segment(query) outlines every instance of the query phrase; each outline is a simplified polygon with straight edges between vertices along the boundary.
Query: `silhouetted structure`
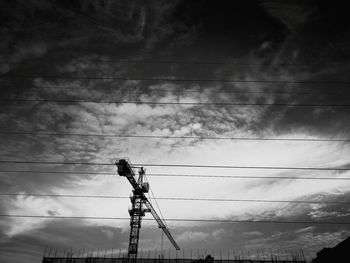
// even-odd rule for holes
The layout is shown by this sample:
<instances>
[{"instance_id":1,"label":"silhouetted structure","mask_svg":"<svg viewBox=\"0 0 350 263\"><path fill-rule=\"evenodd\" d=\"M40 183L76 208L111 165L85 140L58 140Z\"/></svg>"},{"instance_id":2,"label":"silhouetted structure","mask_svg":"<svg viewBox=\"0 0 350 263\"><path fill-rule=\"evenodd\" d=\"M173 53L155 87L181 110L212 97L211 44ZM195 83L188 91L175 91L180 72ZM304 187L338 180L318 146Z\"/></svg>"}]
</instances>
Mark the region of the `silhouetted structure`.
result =
<instances>
[{"instance_id":1,"label":"silhouetted structure","mask_svg":"<svg viewBox=\"0 0 350 263\"><path fill-rule=\"evenodd\" d=\"M169 253L165 253L165 249L162 254L159 250L150 251L152 250L143 251L147 253L140 254L136 259L128 257L128 253L124 251L119 250L119 252L107 250L89 250L88 252L84 248L83 250L65 249L60 251L57 249L47 248L44 252L42 263L124 263L128 263L132 262L143 263L307 263L301 250L288 253L278 254L280 253L261 253L254 254L240 250L241 254L236 253L228 254L225 258L221 255L216 257L205 253L201 253L198 249L196 254L191 251L190 255L185 256L185 250L182 250L181 256L177 253L173 254Z\"/></svg>"},{"instance_id":2,"label":"silhouetted structure","mask_svg":"<svg viewBox=\"0 0 350 263\"><path fill-rule=\"evenodd\" d=\"M69 257L71 256L63 257L44 257L42 263L104 263L127 263L131 261L135 261L138 263L306 263L306 260L298 260L294 259L290 260L284 259L279 259L273 257L268 259L244 259L237 257L238 258L227 260L229 259L215 259L209 255L204 259L175 258L167 259L163 258L142 258L130 259L126 257L124 258L118 258L96 257Z\"/></svg>"},{"instance_id":3,"label":"silhouetted structure","mask_svg":"<svg viewBox=\"0 0 350 263\"><path fill-rule=\"evenodd\" d=\"M129 162L124 159L120 159L115 163L118 168L118 174L127 178L133 188L133 194L130 198L131 204L132 202L132 207L129 211L130 217L130 225L131 227L129 240L128 257L130 262L134 262L137 258L138 252L139 232L141 227L142 217L145 216L145 212L150 212L158 224L159 228L161 228L177 251L180 249L176 242L173 238L168 228L163 221L159 216L148 199L145 194L149 192L149 184L144 181L145 170L141 167L139 171L139 176L137 178Z\"/></svg>"},{"instance_id":4,"label":"silhouetted structure","mask_svg":"<svg viewBox=\"0 0 350 263\"><path fill-rule=\"evenodd\" d=\"M315 263L341 263L350 262L350 252L349 254L350 246L350 237L343 241L333 248L324 248L317 253L317 257L311 262Z\"/></svg>"}]
</instances>

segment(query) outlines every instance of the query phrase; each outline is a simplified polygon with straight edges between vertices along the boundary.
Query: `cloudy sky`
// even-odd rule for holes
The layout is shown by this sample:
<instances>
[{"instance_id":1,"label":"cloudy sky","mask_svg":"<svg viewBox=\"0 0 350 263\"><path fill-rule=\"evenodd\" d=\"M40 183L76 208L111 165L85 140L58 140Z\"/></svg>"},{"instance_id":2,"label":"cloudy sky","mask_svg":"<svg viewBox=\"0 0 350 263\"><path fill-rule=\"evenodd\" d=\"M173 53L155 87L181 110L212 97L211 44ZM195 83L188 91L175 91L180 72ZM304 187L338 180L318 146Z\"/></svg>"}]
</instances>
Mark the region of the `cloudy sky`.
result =
<instances>
[{"instance_id":1,"label":"cloudy sky","mask_svg":"<svg viewBox=\"0 0 350 263\"><path fill-rule=\"evenodd\" d=\"M126 179L118 176L114 163L116 159L126 157L134 164L169 164L219 167L146 166L148 179L165 219L218 219L212 222L167 221L170 231L187 256L208 253L227 258L243 253L252 257L273 252L283 256L303 250L308 259L325 246L333 246L349 236L350 208L350 162L350 101L349 80L350 35L347 9L338 1L301 1L253 0L249 1L179 0L175 1L85 0L75 1L16 0L0 2L0 79L1 87L0 132L0 258L1 262L39 262L47 246L61 253L65 250L99 250L108 254L126 251L129 237L129 220L87 219L56 219L51 217L128 217L128 198L56 197L44 195L76 195L128 197L132 189ZM140 237L140 248L144 252L161 248L161 232L153 220L144 220ZM165 198L232 199L228 201L169 200ZM164 249L174 255L170 242L164 239ZM10 217L5 215L46 216L50 218ZM288 201L294 202L256 202L257 200ZM274 169L278 167L315 169ZM230 224L219 220L237 221Z\"/></svg>"}]
</instances>

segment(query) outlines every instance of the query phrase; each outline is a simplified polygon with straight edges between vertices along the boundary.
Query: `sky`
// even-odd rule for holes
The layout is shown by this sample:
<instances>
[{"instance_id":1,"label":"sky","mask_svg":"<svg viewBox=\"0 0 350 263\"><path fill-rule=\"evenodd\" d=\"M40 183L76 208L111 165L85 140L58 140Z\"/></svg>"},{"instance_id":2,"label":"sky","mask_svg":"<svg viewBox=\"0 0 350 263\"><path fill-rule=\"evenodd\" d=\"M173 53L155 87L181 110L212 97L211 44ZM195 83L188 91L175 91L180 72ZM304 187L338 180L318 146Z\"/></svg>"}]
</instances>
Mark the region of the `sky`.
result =
<instances>
[{"instance_id":1,"label":"sky","mask_svg":"<svg viewBox=\"0 0 350 263\"><path fill-rule=\"evenodd\" d=\"M309 0L286 1L270 0L231 1L197 0L189 1L83 0L75 1L15 0L0 2L0 80L1 86L0 131L0 262L40 262L44 252L85 251L98 250L112 256L127 251L130 227L128 220L76 219L59 219L51 217L128 217L129 198L56 197L47 195L111 196L129 197L132 189L128 181L117 174L114 162L123 157L135 164L145 164L147 179L165 219L199 219L215 221L166 221L170 231L186 257L209 254L225 258L240 255L255 257L275 253L282 257L302 251L309 260L323 247L332 247L349 236L350 208L350 154L350 103L349 82L350 32L347 10L341 1ZM142 225L139 248L140 253L160 251L162 234L148 213ZM237 201L167 200L163 198L232 199ZM172 246L165 237L163 245L167 255L176 256ZM147 166L147 164L175 164L207 167ZM313 168L332 168L328 169L265 169L266 167ZM269 200L294 202L244 202L236 200ZM52 218L10 217L4 215L48 216ZM105 165L83 165L66 163L96 163ZM314 177L322 179L299 179L303 177ZM250 221L270 221L278 223L254 222Z\"/></svg>"}]
</instances>

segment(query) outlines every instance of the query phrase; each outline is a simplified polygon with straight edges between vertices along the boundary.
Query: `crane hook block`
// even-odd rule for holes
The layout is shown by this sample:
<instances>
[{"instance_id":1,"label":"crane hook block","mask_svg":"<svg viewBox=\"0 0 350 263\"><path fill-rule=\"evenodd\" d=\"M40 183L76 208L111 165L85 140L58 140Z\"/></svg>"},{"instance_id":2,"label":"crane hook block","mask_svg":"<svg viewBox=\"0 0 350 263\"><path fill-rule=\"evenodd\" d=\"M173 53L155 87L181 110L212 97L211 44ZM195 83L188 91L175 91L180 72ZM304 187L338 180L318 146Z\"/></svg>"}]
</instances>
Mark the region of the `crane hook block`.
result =
<instances>
[{"instance_id":1,"label":"crane hook block","mask_svg":"<svg viewBox=\"0 0 350 263\"><path fill-rule=\"evenodd\" d=\"M141 189L142 187L142 192L147 193L149 192L149 183L148 182L142 183Z\"/></svg>"}]
</instances>

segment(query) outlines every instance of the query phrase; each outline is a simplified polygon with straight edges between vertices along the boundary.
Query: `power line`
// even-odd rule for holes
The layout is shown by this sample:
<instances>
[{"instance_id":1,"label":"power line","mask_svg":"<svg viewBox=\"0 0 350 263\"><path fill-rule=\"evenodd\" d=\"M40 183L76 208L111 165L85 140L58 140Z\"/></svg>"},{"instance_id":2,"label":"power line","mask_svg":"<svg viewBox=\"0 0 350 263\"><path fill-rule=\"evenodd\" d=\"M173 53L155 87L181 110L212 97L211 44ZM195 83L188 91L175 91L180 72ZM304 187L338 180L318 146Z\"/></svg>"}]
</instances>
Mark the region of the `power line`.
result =
<instances>
[{"instance_id":1,"label":"power line","mask_svg":"<svg viewBox=\"0 0 350 263\"><path fill-rule=\"evenodd\" d=\"M0 99L0 101L6 103L19 102L28 103L35 102L46 103L51 102L72 104L79 103L85 103L108 104L124 104L157 105L200 105L223 106L262 106L285 107L318 107L339 108L346 108L350 107L350 104L310 104L304 103L306 104L276 103L232 103L226 102L228 103L204 102L161 102L127 101L112 101L90 100L80 100L66 99L62 100L58 99L32 99L16 98L11 99Z\"/></svg>"},{"instance_id":2,"label":"power line","mask_svg":"<svg viewBox=\"0 0 350 263\"><path fill-rule=\"evenodd\" d=\"M322 90L324 93L320 93L320 90L310 91L301 91L275 90L267 89L263 91L254 91L240 90L236 90L233 88L228 89L230 90L224 89L217 89L217 90L202 88L195 90L186 90L185 88L179 89L173 88L172 90L168 89L157 89L153 88L145 91L153 92L162 93L169 92L187 94L185 93L193 94L191 93L207 94L211 95L211 94L215 93L215 95L222 94L266 94L264 95L276 94L287 95L285 94L302 95L311 95L316 96L320 95L324 96L324 94L334 94L338 95L349 94L349 91L345 90ZM74 87L73 89L82 89L87 90L83 87Z\"/></svg>"},{"instance_id":3,"label":"power line","mask_svg":"<svg viewBox=\"0 0 350 263\"><path fill-rule=\"evenodd\" d=\"M323 139L318 139L296 138L270 138L236 137L209 136L172 136L150 135L132 135L110 134L106 134L70 133L63 132L63 133L52 132L34 131L26 131L22 132L12 131L0 131L0 134L13 135L24 135L47 136L68 136L91 137L104 137L127 138L144 138L167 139L187 139L210 140L228 140L251 141L290 141L313 142L327 142L331 141L338 142L349 142L350 139L333 139L329 138Z\"/></svg>"},{"instance_id":4,"label":"power line","mask_svg":"<svg viewBox=\"0 0 350 263\"><path fill-rule=\"evenodd\" d=\"M343 81L335 80L327 81L305 80L292 81L290 80L253 80L231 79L207 79L173 78L143 78L115 76L79 76L57 75L41 75L19 74L8 74L4 75L1 75L0 78L18 78L27 79L38 78L61 79L76 79L99 80L110 80L133 81L152 81L175 82L213 82L236 83L268 83L273 84L271 83L286 84L329 84L350 84L350 81Z\"/></svg>"},{"instance_id":5,"label":"power line","mask_svg":"<svg viewBox=\"0 0 350 263\"><path fill-rule=\"evenodd\" d=\"M298 180L350 180L350 177L313 177L291 176L252 176L246 175L248 176L232 175L212 175L190 174L148 174L147 177L189 177L212 178L216 178L239 179L272 179L277 180L275 179ZM107 172L79 172L61 171L63 172L57 171L46 171L24 170L0 170L0 173L24 173L47 174L57 174L80 175L102 175L115 176L117 173Z\"/></svg>"},{"instance_id":6,"label":"power line","mask_svg":"<svg viewBox=\"0 0 350 263\"><path fill-rule=\"evenodd\" d=\"M216 96L218 94L267 94L271 93L276 94L283 94L281 95L289 94L312 95L316 96L319 95L325 95L321 93L319 89L315 91L311 90L312 91L305 91L304 92L305 88L301 89L304 91L297 91L283 90L283 91L272 89L272 91L270 86L268 90L258 91L244 90L236 89L231 86L229 90L225 89L219 89L214 90L200 87L195 89L194 91L192 86L189 90L182 87L181 89L175 88L171 89L157 88L147 89L143 91L163 93L166 92L181 92L182 94L187 93L211 94L215 92ZM346 90L342 90L336 89L338 90L323 90L328 94L336 94L338 95L343 94L347 94L350 92ZM59 90L88 90L84 87L78 86L80 87L60 87ZM106 86L99 86L98 90L99 89L106 88ZM39 89L37 86L35 89ZM41 90L44 87L40 87Z\"/></svg>"},{"instance_id":7,"label":"power line","mask_svg":"<svg viewBox=\"0 0 350 263\"><path fill-rule=\"evenodd\" d=\"M134 168L145 167L172 167L195 168L206 168L229 169L257 169L280 170L309 170L330 171L349 171L350 168L322 167L295 167L273 166L242 166L220 165L208 165L186 164L163 164L141 163L134 163L132 167ZM31 164L54 165L77 165L100 166L114 166L114 163L90 162L67 162L45 161L31 161L9 160L0 160L0 163L26 164Z\"/></svg>"},{"instance_id":8,"label":"power line","mask_svg":"<svg viewBox=\"0 0 350 263\"><path fill-rule=\"evenodd\" d=\"M156 199L151 187L149 185L149 190L151 193L153 197L154 198L151 198L149 193L148 192L148 196L151 203L151 200L154 200L156 205L158 209L162 219L166 227L167 227L167 226L166 222L162 213L159 205L157 201L157 199ZM146 180L147 182L148 180L146 174L144 174L144 176Z\"/></svg>"},{"instance_id":9,"label":"power line","mask_svg":"<svg viewBox=\"0 0 350 263\"><path fill-rule=\"evenodd\" d=\"M0 160L0 163L8 163L27 164L33 164L52 165L77 165L100 166L114 166L114 163L110 163L94 162L65 162L47 161L28 161L10 160Z\"/></svg>"},{"instance_id":10,"label":"power line","mask_svg":"<svg viewBox=\"0 0 350 263\"><path fill-rule=\"evenodd\" d=\"M222 175L224 176L216 175L205 175L193 174L195 175L189 174L184 175L180 174L148 174L148 176L173 177L173 176L178 177L193 177L210 178L214 178L243 179L278 179L295 180L293 179L300 180L350 180L350 178L344 177L336 177L338 178L330 177L306 177L286 176L248 176Z\"/></svg>"},{"instance_id":11,"label":"power line","mask_svg":"<svg viewBox=\"0 0 350 263\"><path fill-rule=\"evenodd\" d=\"M136 164L136 163L133 165L139 166L160 167L178 167L199 168L209 168L230 169L258 169L279 170L311 170L340 171L346 171L350 170L350 168L342 168L320 167L292 167L264 166L240 166L218 165L208 165L176 164Z\"/></svg>"},{"instance_id":12,"label":"power line","mask_svg":"<svg viewBox=\"0 0 350 263\"><path fill-rule=\"evenodd\" d=\"M227 65L250 66L312 66L320 64L318 63L287 63L245 63L234 61L206 61L190 60L184 61L186 60L150 60L128 59L113 59L115 60L109 59L108 60L102 59L87 59L83 62L90 62L113 63L117 63L140 64L172 64L195 65ZM337 62L331 62L331 64L337 64Z\"/></svg>"},{"instance_id":13,"label":"power line","mask_svg":"<svg viewBox=\"0 0 350 263\"><path fill-rule=\"evenodd\" d=\"M253 199L234 199L212 198L194 198L172 197L157 197L158 200L177 201L197 201L220 202L241 202L264 203L288 203L311 204L341 204L350 205L350 202L330 201L324 201L292 200L275 200ZM37 197L72 198L85 198L108 199L128 199L131 197L123 196L97 195L84 195L62 194L43 194L21 193L0 193L0 196L32 196ZM156 200L156 197L150 198L148 198L152 200ZM161 210L157 204L159 211ZM163 214L161 218L164 218Z\"/></svg>"},{"instance_id":14,"label":"power line","mask_svg":"<svg viewBox=\"0 0 350 263\"><path fill-rule=\"evenodd\" d=\"M269 223L276 224L301 224L322 225L349 225L350 222L345 222L323 221L290 221L284 220L286 221L278 220L242 220L220 219L202 219L180 218L166 218L167 221L178 222L211 222L216 223L214 222L223 223L256 223L271 224ZM70 219L93 220L131 220L127 217L106 217L84 216L61 216L39 215L29 215L7 214L0 214L0 217L30 218L54 219ZM153 221L156 219L149 218L145 218L142 220Z\"/></svg>"},{"instance_id":15,"label":"power line","mask_svg":"<svg viewBox=\"0 0 350 263\"><path fill-rule=\"evenodd\" d=\"M252 176L246 175L248 176L242 176L236 175L238 176L232 175L209 175L189 174L148 174L148 176L159 177L190 177L211 178L217 178L238 179L273 179L300 180L350 180L350 178L346 177L307 177L287 176Z\"/></svg>"},{"instance_id":16,"label":"power line","mask_svg":"<svg viewBox=\"0 0 350 263\"><path fill-rule=\"evenodd\" d=\"M149 189L152 194L153 198L150 198L150 196L149 196L150 200L154 200L156 205L158 209L160 214L165 226L168 227L165 219L163 215L159 205L156 198L155 197L155 196L151 188L151 186Z\"/></svg>"},{"instance_id":17,"label":"power line","mask_svg":"<svg viewBox=\"0 0 350 263\"><path fill-rule=\"evenodd\" d=\"M269 88L269 89L257 91L257 90L253 91L249 90L236 90L233 88L228 89L230 90L224 89L219 89L217 90L202 88L195 90L186 90L185 88L179 89L173 88L172 90L168 89L169 90L163 89L157 89L153 88L146 91L153 92L169 92L188 93L211 94L215 93L215 95L220 94L268 94L266 95L275 94L279 94L286 95L284 94L305 95L311 95L316 96L320 95L324 96L325 93L330 95L330 94L334 94L338 95L347 94L350 92L346 90L322 90L324 93L320 93L320 90L303 91L279 90L273 89L275 90ZM85 89L82 87L78 87L75 89ZM304 90L306 89L301 89Z\"/></svg>"},{"instance_id":18,"label":"power line","mask_svg":"<svg viewBox=\"0 0 350 263\"><path fill-rule=\"evenodd\" d=\"M67 171L45 171L27 170L0 170L0 173L28 173L47 174L61 174L80 175L108 175L115 176L116 174L117 173L107 172L85 172Z\"/></svg>"}]
</instances>

